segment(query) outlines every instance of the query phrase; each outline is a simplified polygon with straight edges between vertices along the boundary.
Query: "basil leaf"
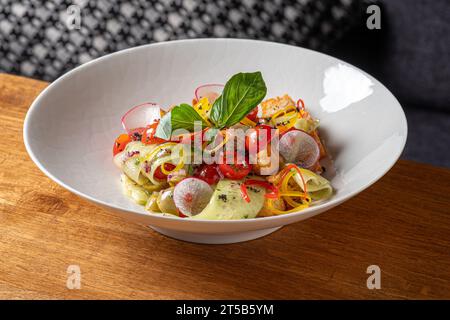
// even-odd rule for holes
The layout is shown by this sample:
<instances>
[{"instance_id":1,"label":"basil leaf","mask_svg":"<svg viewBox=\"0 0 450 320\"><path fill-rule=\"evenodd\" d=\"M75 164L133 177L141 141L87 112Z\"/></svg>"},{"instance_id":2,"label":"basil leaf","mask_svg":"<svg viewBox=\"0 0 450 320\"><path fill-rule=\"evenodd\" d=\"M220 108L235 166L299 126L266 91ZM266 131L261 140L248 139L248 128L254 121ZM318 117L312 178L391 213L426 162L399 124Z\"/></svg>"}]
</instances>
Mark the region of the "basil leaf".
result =
<instances>
[{"instance_id":1,"label":"basil leaf","mask_svg":"<svg viewBox=\"0 0 450 320\"><path fill-rule=\"evenodd\" d=\"M210 118L218 128L229 127L237 123L241 120L254 108L262 101L266 94L267 90L264 80L263 80L261 72L256 72L254 73L239 73L235 75L227 82L221 95L214 103L211 110Z\"/></svg>"},{"instance_id":2,"label":"basil leaf","mask_svg":"<svg viewBox=\"0 0 450 320\"><path fill-rule=\"evenodd\" d=\"M194 130L194 121L200 121L203 129L207 124L201 116L197 113L193 107L187 104L182 104L175 107L169 112L164 115L160 121L155 133L155 136L162 139L169 140L171 137L172 132L178 129L184 129L193 132Z\"/></svg>"}]
</instances>

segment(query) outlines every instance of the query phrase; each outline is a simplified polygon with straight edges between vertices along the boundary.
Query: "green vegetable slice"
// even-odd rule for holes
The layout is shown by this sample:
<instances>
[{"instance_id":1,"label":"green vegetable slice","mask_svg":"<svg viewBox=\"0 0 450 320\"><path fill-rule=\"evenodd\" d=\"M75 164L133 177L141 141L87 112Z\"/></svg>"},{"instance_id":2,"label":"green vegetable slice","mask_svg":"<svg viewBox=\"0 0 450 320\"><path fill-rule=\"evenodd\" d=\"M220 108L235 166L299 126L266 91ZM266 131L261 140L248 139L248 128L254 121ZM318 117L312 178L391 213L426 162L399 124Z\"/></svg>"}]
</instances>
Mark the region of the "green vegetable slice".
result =
<instances>
[{"instance_id":1,"label":"green vegetable slice","mask_svg":"<svg viewBox=\"0 0 450 320\"><path fill-rule=\"evenodd\" d=\"M194 132L195 126L195 122L197 121L201 123L202 129L208 125L203 118L197 113L193 107L187 104L180 104L179 106L175 106L171 111L164 115L159 124L156 131L155 136L162 139L169 140L173 132L178 129L182 129L186 130L190 132Z\"/></svg>"},{"instance_id":2,"label":"green vegetable slice","mask_svg":"<svg viewBox=\"0 0 450 320\"><path fill-rule=\"evenodd\" d=\"M262 76L261 72L256 72L252 73L240 73L236 74L227 82L221 95L214 103L210 113L210 117L216 127L220 128L229 127L237 123L241 120L255 107L262 101L266 94L267 90L265 83Z\"/></svg>"},{"instance_id":3,"label":"green vegetable slice","mask_svg":"<svg viewBox=\"0 0 450 320\"><path fill-rule=\"evenodd\" d=\"M243 198L240 187L241 181L231 180L224 179L224 180L219 181L210 201L203 211L191 218L192 219L223 220L229 220L255 218L256 216L263 206L265 192L264 188L253 186L247 188L247 192L250 198L251 202L246 202Z\"/></svg>"}]
</instances>

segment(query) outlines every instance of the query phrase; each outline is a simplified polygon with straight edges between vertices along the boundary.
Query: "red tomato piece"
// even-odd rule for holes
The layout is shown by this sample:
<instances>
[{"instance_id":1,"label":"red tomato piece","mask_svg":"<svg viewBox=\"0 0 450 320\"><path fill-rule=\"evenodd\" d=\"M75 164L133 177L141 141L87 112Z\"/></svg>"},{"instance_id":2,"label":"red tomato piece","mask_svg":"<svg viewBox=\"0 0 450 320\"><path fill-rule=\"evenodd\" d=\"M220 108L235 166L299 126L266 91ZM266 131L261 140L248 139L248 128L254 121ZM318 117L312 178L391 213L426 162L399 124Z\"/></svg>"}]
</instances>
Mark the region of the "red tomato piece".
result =
<instances>
[{"instance_id":1,"label":"red tomato piece","mask_svg":"<svg viewBox=\"0 0 450 320\"><path fill-rule=\"evenodd\" d=\"M141 142L145 144L160 144L166 142L166 140L156 137L155 136L156 130L159 123L159 121L147 126L143 131L142 134Z\"/></svg>"},{"instance_id":2,"label":"red tomato piece","mask_svg":"<svg viewBox=\"0 0 450 320\"><path fill-rule=\"evenodd\" d=\"M250 134L246 136L246 142L245 140L246 149L249 150L251 145L256 145L257 147L257 152L263 150L272 139L272 127L271 127L267 125L260 125L253 128L253 129Z\"/></svg>"},{"instance_id":3,"label":"red tomato piece","mask_svg":"<svg viewBox=\"0 0 450 320\"><path fill-rule=\"evenodd\" d=\"M113 154L114 156L125 149L126 145L131 141L131 137L127 134L122 134L118 136L114 143L113 150Z\"/></svg>"},{"instance_id":4,"label":"red tomato piece","mask_svg":"<svg viewBox=\"0 0 450 320\"><path fill-rule=\"evenodd\" d=\"M213 164L207 165L209 164L202 164L194 173L194 177L196 177L206 182L211 185L215 184L221 179L220 175L218 171L217 165Z\"/></svg>"},{"instance_id":5,"label":"red tomato piece","mask_svg":"<svg viewBox=\"0 0 450 320\"><path fill-rule=\"evenodd\" d=\"M246 117L250 120L256 123L257 121L258 107L255 107L253 110L248 113Z\"/></svg>"},{"instance_id":6,"label":"red tomato piece","mask_svg":"<svg viewBox=\"0 0 450 320\"><path fill-rule=\"evenodd\" d=\"M234 158L233 156L234 163L232 164L228 164L227 165L225 156L223 156L223 163L219 164L218 163L218 168L221 174L226 178L234 180L239 180L243 178L249 174L252 168L251 164L249 164L247 160L244 159L241 163L237 163L237 155L233 153Z\"/></svg>"},{"instance_id":7,"label":"red tomato piece","mask_svg":"<svg viewBox=\"0 0 450 320\"><path fill-rule=\"evenodd\" d=\"M167 175L165 174L161 171L161 167L160 166L155 170L154 175L154 177L159 180L163 180L167 178ZM165 163L164 165L165 170L170 171L174 169L175 169L176 166L170 163Z\"/></svg>"}]
</instances>

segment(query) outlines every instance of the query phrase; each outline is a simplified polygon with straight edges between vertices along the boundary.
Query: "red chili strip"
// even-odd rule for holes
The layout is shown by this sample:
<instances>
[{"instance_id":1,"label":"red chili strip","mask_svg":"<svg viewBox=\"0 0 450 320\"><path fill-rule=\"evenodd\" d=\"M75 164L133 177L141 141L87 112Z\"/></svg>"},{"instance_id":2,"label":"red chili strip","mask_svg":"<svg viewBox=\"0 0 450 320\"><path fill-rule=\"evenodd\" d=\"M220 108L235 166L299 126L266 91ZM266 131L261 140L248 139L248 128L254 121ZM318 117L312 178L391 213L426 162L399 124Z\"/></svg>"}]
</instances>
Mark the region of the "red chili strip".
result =
<instances>
[{"instance_id":1,"label":"red chili strip","mask_svg":"<svg viewBox=\"0 0 450 320\"><path fill-rule=\"evenodd\" d=\"M241 184L241 193L243 198L246 202L250 202L250 198L247 191L247 186L256 185L254 186L259 186L265 188L267 192L266 192L265 196L266 198L275 199L279 197L279 191L277 187L268 182L264 181L250 179L245 181L245 182Z\"/></svg>"}]
</instances>

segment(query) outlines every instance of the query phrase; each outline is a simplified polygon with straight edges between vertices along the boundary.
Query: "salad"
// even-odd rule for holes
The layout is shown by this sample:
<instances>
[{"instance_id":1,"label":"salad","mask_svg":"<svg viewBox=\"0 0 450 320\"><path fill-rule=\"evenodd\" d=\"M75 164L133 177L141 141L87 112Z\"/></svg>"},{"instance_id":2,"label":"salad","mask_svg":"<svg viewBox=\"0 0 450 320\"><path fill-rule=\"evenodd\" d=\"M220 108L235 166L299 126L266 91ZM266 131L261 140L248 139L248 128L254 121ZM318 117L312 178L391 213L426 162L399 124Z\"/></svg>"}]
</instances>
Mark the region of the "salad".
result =
<instances>
[{"instance_id":1,"label":"salad","mask_svg":"<svg viewBox=\"0 0 450 320\"><path fill-rule=\"evenodd\" d=\"M114 162L121 171L121 183L124 194L153 214L173 215L182 218L219 220L242 219L280 215L299 211L330 197L333 192L330 182L321 176L323 169L319 161L328 155L317 131L319 122L308 113L302 100L294 101L288 94L264 100L267 90L261 72L239 73L232 76L225 85L216 84L204 85L196 88L191 105L184 103L171 107L168 112L155 103L144 103L129 110L122 118L122 126L126 132L118 136L113 147Z\"/></svg>"}]
</instances>

